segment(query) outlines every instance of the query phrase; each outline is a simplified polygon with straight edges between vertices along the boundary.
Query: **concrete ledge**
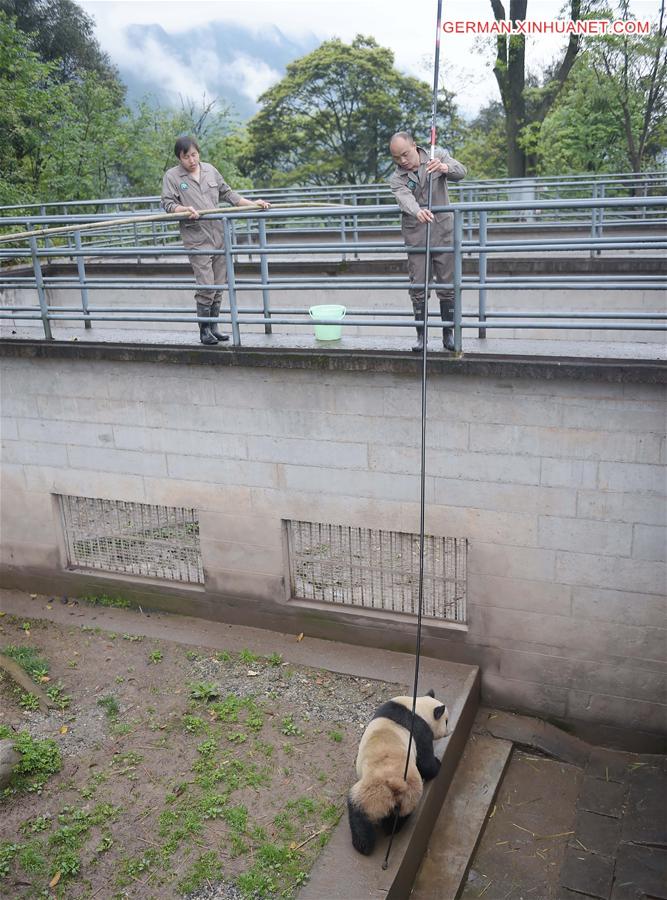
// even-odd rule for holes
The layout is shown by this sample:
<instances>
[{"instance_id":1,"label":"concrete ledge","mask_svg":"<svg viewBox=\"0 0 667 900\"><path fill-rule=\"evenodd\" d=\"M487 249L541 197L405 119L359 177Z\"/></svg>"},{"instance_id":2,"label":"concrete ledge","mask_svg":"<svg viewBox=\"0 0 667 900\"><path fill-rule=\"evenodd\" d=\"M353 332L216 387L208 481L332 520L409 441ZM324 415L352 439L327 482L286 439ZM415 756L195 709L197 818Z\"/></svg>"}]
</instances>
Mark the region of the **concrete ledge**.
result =
<instances>
[{"instance_id":1,"label":"concrete ledge","mask_svg":"<svg viewBox=\"0 0 667 900\"><path fill-rule=\"evenodd\" d=\"M343 817L334 832L329 843L318 858L308 883L299 894L299 900L361 900L366 897L375 900L401 900L409 896L434 826L466 744L477 710L480 684L479 671L475 670L468 677L461 693L451 711L452 732L438 744L443 744L440 772L434 780L426 784L420 805L401 831L395 836L387 870L381 869L389 838L379 840L374 853L369 857L361 856L352 848L347 817Z\"/></svg>"},{"instance_id":2,"label":"concrete ledge","mask_svg":"<svg viewBox=\"0 0 667 900\"><path fill-rule=\"evenodd\" d=\"M310 349L273 349L251 348L208 349L198 345L113 343L16 339L0 339L0 358L105 360L183 365L207 365L283 369L310 369L320 371L348 371L408 375L417 375L421 369L421 358L410 351L324 349L317 347ZM478 354L456 357L440 354L429 356L428 369L431 375L467 375L479 377L522 378L545 380L567 379L621 383L667 384L667 363L653 360L615 359Z\"/></svg>"}]
</instances>

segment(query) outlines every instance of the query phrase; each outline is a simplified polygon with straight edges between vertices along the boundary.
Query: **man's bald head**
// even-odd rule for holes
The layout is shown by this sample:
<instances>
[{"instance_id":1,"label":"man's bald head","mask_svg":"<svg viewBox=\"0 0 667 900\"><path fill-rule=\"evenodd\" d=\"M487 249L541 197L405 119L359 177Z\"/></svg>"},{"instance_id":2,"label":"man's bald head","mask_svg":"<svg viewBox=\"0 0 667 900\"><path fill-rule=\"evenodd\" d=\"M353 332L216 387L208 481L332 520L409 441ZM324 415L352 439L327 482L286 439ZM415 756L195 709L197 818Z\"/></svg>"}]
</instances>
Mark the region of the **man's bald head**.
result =
<instances>
[{"instance_id":1,"label":"man's bald head","mask_svg":"<svg viewBox=\"0 0 667 900\"><path fill-rule=\"evenodd\" d=\"M391 138L389 147L392 158L396 165L402 168L410 170L416 170L419 166L420 161L419 152L416 146L414 139L410 133L403 131L395 133Z\"/></svg>"}]
</instances>

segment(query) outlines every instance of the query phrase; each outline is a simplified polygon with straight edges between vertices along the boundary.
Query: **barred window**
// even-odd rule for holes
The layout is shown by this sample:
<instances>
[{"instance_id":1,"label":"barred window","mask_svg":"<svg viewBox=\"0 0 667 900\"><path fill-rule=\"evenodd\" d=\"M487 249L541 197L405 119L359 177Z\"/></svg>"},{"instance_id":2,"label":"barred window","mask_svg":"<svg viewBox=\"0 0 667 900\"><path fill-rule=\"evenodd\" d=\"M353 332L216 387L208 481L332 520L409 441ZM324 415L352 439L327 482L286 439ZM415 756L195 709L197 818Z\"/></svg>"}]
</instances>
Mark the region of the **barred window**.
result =
<instances>
[{"instance_id":1,"label":"barred window","mask_svg":"<svg viewBox=\"0 0 667 900\"><path fill-rule=\"evenodd\" d=\"M204 578L199 539L199 524L197 511L191 508L147 504L143 503L59 495L63 519L65 539L69 567L136 575L188 583L204 583Z\"/></svg>"},{"instance_id":2,"label":"barred window","mask_svg":"<svg viewBox=\"0 0 667 900\"><path fill-rule=\"evenodd\" d=\"M419 595L419 536L415 534L329 524L286 520L291 596L295 599L308 599L326 603L417 615ZM468 541L464 538L428 536L424 548L423 616L436 620L466 623L466 569Z\"/></svg>"}]
</instances>

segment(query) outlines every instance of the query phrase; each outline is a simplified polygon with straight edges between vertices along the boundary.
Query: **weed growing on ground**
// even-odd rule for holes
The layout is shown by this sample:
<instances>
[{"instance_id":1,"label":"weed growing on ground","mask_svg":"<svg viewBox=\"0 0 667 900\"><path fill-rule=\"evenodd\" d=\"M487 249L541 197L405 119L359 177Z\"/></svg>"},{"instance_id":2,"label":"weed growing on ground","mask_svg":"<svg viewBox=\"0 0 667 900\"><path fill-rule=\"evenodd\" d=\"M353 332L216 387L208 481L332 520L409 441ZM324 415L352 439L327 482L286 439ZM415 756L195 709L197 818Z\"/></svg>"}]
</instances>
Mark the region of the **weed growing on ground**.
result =
<instances>
[{"instance_id":1,"label":"weed growing on ground","mask_svg":"<svg viewBox=\"0 0 667 900\"><path fill-rule=\"evenodd\" d=\"M27 711L37 711L40 707L40 702L38 697L31 693L20 693L18 703L20 707Z\"/></svg>"},{"instance_id":2,"label":"weed growing on ground","mask_svg":"<svg viewBox=\"0 0 667 900\"><path fill-rule=\"evenodd\" d=\"M239 660L243 663L247 665L253 664L257 662L259 658L256 654L245 648L239 653Z\"/></svg>"},{"instance_id":3,"label":"weed growing on ground","mask_svg":"<svg viewBox=\"0 0 667 900\"><path fill-rule=\"evenodd\" d=\"M143 642L145 638L144 635L135 635L127 633L122 635L122 638L127 641L136 643L139 642Z\"/></svg>"},{"instance_id":4,"label":"weed growing on ground","mask_svg":"<svg viewBox=\"0 0 667 900\"><path fill-rule=\"evenodd\" d=\"M70 705L72 697L64 693L64 686L59 680L58 682L48 687L46 691L47 695L56 705L61 710L66 710Z\"/></svg>"},{"instance_id":5,"label":"weed growing on ground","mask_svg":"<svg viewBox=\"0 0 667 900\"><path fill-rule=\"evenodd\" d=\"M48 677L49 667L48 661L38 655L38 650L32 647L10 645L0 650L5 656L17 662L23 669L36 683L40 683L42 678Z\"/></svg>"},{"instance_id":6,"label":"weed growing on ground","mask_svg":"<svg viewBox=\"0 0 667 900\"><path fill-rule=\"evenodd\" d=\"M207 851L199 856L197 860L192 865L178 884L179 890L184 893L191 893L197 890L204 885L218 880L222 877L223 871L223 866L219 861L215 851Z\"/></svg>"},{"instance_id":7,"label":"weed growing on ground","mask_svg":"<svg viewBox=\"0 0 667 900\"><path fill-rule=\"evenodd\" d=\"M266 658L268 662L271 666L277 667L281 665L283 660L282 655L278 653L274 652L267 657Z\"/></svg>"},{"instance_id":8,"label":"weed growing on ground","mask_svg":"<svg viewBox=\"0 0 667 900\"><path fill-rule=\"evenodd\" d=\"M281 724L281 733L287 736L302 736L303 732L294 722L292 714L283 717Z\"/></svg>"},{"instance_id":9,"label":"weed growing on ground","mask_svg":"<svg viewBox=\"0 0 667 900\"><path fill-rule=\"evenodd\" d=\"M7 738L13 739L15 749L20 755L20 760L14 768L10 783L0 795L5 797L22 791L31 792L40 792L50 775L54 774L62 768L62 758L56 743L51 739L36 740L26 731L22 731L16 734L5 726L0 726L0 739Z\"/></svg>"},{"instance_id":10,"label":"weed growing on ground","mask_svg":"<svg viewBox=\"0 0 667 900\"><path fill-rule=\"evenodd\" d=\"M131 602L128 600L121 597L111 597L103 594L101 595L89 595L82 598L85 602L93 606L109 607L114 608L130 608Z\"/></svg>"},{"instance_id":11,"label":"weed growing on ground","mask_svg":"<svg viewBox=\"0 0 667 900\"><path fill-rule=\"evenodd\" d=\"M115 721L120 713L120 706L116 697L112 695L108 695L97 700L97 705L104 709L106 715L109 720Z\"/></svg>"},{"instance_id":12,"label":"weed growing on ground","mask_svg":"<svg viewBox=\"0 0 667 900\"><path fill-rule=\"evenodd\" d=\"M232 655L226 651L222 651L215 654L214 657L217 661L222 662L230 662L232 659Z\"/></svg>"},{"instance_id":13,"label":"weed growing on ground","mask_svg":"<svg viewBox=\"0 0 667 900\"><path fill-rule=\"evenodd\" d=\"M155 664L160 663L163 659L163 653L159 650L155 650L149 654L149 662Z\"/></svg>"},{"instance_id":14,"label":"weed growing on ground","mask_svg":"<svg viewBox=\"0 0 667 900\"><path fill-rule=\"evenodd\" d=\"M206 682L198 682L190 685L190 695L192 699L207 702L220 696L220 692L214 684Z\"/></svg>"},{"instance_id":15,"label":"weed growing on ground","mask_svg":"<svg viewBox=\"0 0 667 900\"><path fill-rule=\"evenodd\" d=\"M336 743L340 743L343 739L343 733L337 730L333 730L329 732L329 736L332 741Z\"/></svg>"},{"instance_id":16,"label":"weed growing on ground","mask_svg":"<svg viewBox=\"0 0 667 900\"><path fill-rule=\"evenodd\" d=\"M182 718L182 724L185 731L194 734L200 734L205 730L206 726L204 721L200 717L186 713Z\"/></svg>"}]
</instances>

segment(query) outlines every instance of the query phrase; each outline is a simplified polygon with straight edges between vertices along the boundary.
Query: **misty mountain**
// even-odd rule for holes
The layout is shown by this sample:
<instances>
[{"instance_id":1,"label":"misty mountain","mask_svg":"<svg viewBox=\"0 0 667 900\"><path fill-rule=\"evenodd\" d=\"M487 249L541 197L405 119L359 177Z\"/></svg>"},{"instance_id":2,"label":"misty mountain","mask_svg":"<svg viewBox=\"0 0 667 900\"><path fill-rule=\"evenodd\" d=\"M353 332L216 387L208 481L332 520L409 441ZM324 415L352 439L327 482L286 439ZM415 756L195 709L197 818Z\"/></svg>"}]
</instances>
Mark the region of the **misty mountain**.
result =
<instances>
[{"instance_id":1,"label":"misty mountain","mask_svg":"<svg viewBox=\"0 0 667 900\"><path fill-rule=\"evenodd\" d=\"M125 45L111 51L112 60L118 67L122 80L128 87L127 100L131 103L149 94L163 105L180 105L180 97L189 97L196 100L217 98L230 105L241 121L250 117L258 110L257 97L284 75L288 63L314 49L321 42L313 33L298 41L288 37L272 24L260 32L229 22L217 21L176 34L169 34L158 24L129 26L124 30Z\"/></svg>"}]
</instances>

